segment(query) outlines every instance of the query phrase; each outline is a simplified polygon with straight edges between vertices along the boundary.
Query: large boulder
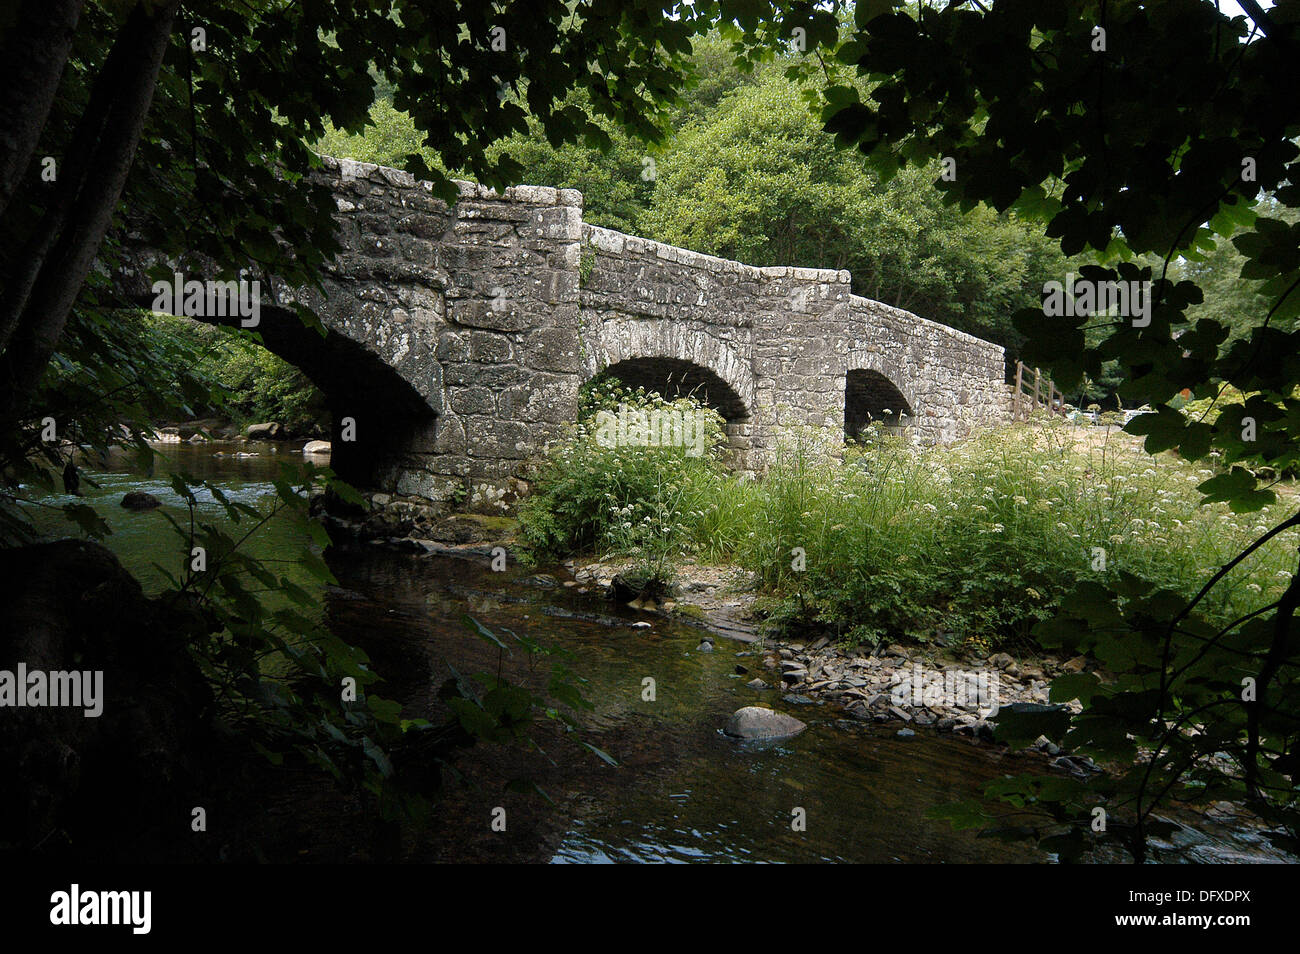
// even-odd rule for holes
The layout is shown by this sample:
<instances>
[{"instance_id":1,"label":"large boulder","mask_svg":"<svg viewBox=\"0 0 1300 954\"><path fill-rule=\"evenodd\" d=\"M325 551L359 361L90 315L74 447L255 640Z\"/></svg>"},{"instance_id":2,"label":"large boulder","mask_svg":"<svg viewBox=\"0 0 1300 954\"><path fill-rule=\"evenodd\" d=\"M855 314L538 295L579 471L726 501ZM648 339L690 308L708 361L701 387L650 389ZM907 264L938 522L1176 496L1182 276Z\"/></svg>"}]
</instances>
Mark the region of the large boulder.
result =
<instances>
[{"instance_id":1,"label":"large boulder","mask_svg":"<svg viewBox=\"0 0 1300 954\"><path fill-rule=\"evenodd\" d=\"M284 427L278 422L267 422L249 425L244 433L249 440L282 440L285 436Z\"/></svg>"},{"instance_id":2,"label":"large boulder","mask_svg":"<svg viewBox=\"0 0 1300 954\"><path fill-rule=\"evenodd\" d=\"M755 706L747 706L738 710L733 714L724 728L724 732L730 736L742 739L769 739L791 737L803 731L806 727L805 723L789 715L767 708Z\"/></svg>"},{"instance_id":3,"label":"large boulder","mask_svg":"<svg viewBox=\"0 0 1300 954\"><path fill-rule=\"evenodd\" d=\"M303 455L317 455L330 454L332 447L331 442L322 440L307 441L302 450Z\"/></svg>"}]
</instances>

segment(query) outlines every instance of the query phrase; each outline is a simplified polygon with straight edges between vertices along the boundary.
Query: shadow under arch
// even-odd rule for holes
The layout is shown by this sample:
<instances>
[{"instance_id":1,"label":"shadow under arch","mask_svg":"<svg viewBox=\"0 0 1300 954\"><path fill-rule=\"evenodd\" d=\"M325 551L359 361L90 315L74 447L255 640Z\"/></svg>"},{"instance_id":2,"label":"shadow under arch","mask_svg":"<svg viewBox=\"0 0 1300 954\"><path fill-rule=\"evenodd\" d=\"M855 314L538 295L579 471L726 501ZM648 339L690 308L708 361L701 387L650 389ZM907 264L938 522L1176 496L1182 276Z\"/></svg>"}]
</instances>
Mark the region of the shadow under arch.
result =
<instances>
[{"instance_id":1,"label":"shadow under arch","mask_svg":"<svg viewBox=\"0 0 1300 954\"><path fill-rule=\"evenodd\" d=\"M431 434L439 413L413 384L375 352L339 332L327 329L324 333L306 325L292 309L262 303L255 333L264 348L298 369L321 391L331 418L331 469L342 479L360 488L377 488L415 442ZM239 329L239 317L197 317L203 323ZM343 440L344 420L353 420L352 440Z\"/></svg>"},{"instance_id":2,"label":"shadow under arch","mask_svg":"<svg viewBox=\"0 0 1300 954\"><path fill-rule=\"evenodd\" d=\"M727 439L724 456L730 466L740 469L748 468L751 448L751 411L742 396L715 372L708 368L684 359L664 357L634 357L618 361L604 368L590 379L591 383L616 379L627 387L656 393L668 400L689 397L714 410L723 418Z\"/></svg>"},{"instance_id":3,"label":"shadow under arch","mask_svg":"<svg viewBox=\"0 0 1300 954\"><path fill-rule=\"evenodd\" d=\"M887 377L878 371L867 369L856 369L847 371L845 380L844 425L846 440L857 440L867 426L873 423L881 424L887 431L897 432L910 423L914 412L912 407L898 387Z\"/></svg>"}]
</instances>

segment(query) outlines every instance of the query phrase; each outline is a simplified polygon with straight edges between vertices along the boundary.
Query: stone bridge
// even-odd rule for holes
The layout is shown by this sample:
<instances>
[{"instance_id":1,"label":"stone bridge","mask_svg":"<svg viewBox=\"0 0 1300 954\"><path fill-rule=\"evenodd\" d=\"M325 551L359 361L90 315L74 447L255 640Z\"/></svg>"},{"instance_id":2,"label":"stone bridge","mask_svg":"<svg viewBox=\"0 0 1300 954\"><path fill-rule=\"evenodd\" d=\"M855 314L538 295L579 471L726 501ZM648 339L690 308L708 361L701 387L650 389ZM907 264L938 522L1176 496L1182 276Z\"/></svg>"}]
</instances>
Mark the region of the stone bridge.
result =
<instances>
[{"instance_id":1,"label":"stone bridge","mask_svg":"<svg viewBox=\"0 0 1300 954\"><path fill-rule=\"evenodd\" d=\"M848 271L749 266L592 226L582 221L582 195L574 190L521 186L499 193L465 182L453 207L432 196L430 186L394 169L326 157L344 252L324 278L323 291L275 286L271 313L296 298L319 313L330 334L306 333L289 310L258 327L266 346L305 371L326 394L334 419L334 470L363 486L438 500L464 493L478 510L506 504L525 487L529 464L576 419L579 387L602 371L665 394L694 393L719 411L726 421L729 455L740 470L761 470L771 458L779 432L789 425L829 426L853 434L871 419L907 429L923 443L945 443L1007 416L1003 348L901 310L853 295ZM354 421L355 439L342 441L341 421Z\"/></svg>"}]
</instances>

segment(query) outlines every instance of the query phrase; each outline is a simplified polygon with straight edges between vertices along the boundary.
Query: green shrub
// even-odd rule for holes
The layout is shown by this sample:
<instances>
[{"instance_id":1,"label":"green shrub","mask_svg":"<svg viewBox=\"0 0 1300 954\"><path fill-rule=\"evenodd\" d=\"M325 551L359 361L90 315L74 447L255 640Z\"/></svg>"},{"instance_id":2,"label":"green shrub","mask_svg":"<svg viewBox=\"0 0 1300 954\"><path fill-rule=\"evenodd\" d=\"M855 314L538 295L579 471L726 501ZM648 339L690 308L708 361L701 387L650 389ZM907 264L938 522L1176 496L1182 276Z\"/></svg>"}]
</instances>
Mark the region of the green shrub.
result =
<instances>
[{"instance_id":1,"label":"green shrub","mask_svg":"<svg viewBox=\"0 0 1300 954\"><path fill-rule=\"evenodd\" d=\"M541 555L591 551L636 556L640 565L635 575L648 589L653 582L662 586L671 576L671 556L680 553L695 515L688 509L693 503L709 496L726 475L717 458L723 439L723 420L714 412L688 397L669 402L657 394L628 390L615 381L597 382L584 390L580 420L538 472L534 493L521 505L520 520L525 541ZM608 423L619 420L625 408L630 420L643 413L648 420L692 419L691 437L699 426L699 442L686 446L648 446L623 441L623 435L609 433Z\"/></svg>"},{"instance_id":2,"label":"green shrub","mask_svg":"<svg viewBox=\"0 0 1300 954\"><path fill-rule=\"evenodd\" d=\"M252 341L227 335L227 339L210 359L209 370L213 377L227 392L227 406L238 424L268 421L279 421L290 433L298 435L327 433L327 415L323 396L299 370Z\"/></svg>"},{"instance_id":3,"label":"green shrub","mask_svg":"<svg viewBox=\"0 0 1300 954\"><path fill-rule=\"evenodd\" d=\"M210 392L202 402L192 402L190 409L195 417L214 416L224 417L239 425L267 421L278 421L294 435L322 435L328 433L328 414L323 396L302 372L267 350L248 332L210 326L191 320L152 314L149 319L156 340L182 342L186 350L164 361L175 365L170 373L179 377L184 373L206 382Z\"/></svg>"}]
</instances>

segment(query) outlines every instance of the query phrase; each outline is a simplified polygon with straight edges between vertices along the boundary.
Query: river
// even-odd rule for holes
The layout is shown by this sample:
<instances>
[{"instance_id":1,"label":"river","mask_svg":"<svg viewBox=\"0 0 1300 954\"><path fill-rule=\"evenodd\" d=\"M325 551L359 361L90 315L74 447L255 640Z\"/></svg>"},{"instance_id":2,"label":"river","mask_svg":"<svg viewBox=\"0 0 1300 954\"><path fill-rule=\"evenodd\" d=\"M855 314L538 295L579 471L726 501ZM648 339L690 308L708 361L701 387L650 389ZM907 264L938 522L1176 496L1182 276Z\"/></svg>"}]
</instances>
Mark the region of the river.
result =
<instances>
[{"instance_id":1,"label":"river","mask_svg":"<svg viewBox=\"0 0 1300 954\"><path fill-rule=\"evenodd\" d=\"M370 546L331 549L326 558L339 583L323 590L319 617L336 635L365 649L386 681L381 693L402 702L407 716L440 717L436 691L452 670L524 672L522 653L500 661L496 650L467 632L460 618L468 612L492 629L513 629L568 654L564 663L587 681L582 691L596 706L582 717L582 737L619 761L613 767L559 733L540 730L538 751L480 745L454 756L465 782L449 785L417 861L527 860L558 863L739 861L764 862L1004 862L1051 860L1028 847L958 831L926 814L933 807L977 796L982 783L1003 774L1047 770L1041 758L926 730L902 739L895 728L845 720L834 706L774 704L808 723L807 732L778 743L737 743L719 731L732 711L744 705L774 703L773 694L746 687L763 658L746 645L719 639L714 653L698 652L701 629L653 617L649 630L631 625L644 617L559 586L536 586L537 570L562 579L564 571L546 567L493 573L486 558L411 554ZM266 445L163 445L154 476L132 475L124 460L110 460L107 472L90 472L100 488L83 487L89 499L103 498L113 534L105 541L151 590L164 585L156 562L176 572L185 551L159 511L135 513L115 505L128 488L152 492L179 519L186 513L165 472L173 467L219 483L228 496L255 506L269 504L280 462L301 459ZM274 522L248 543L255 553L288 568L310 542L298 530ZM1213 840L1190 834L1188 860L1233 860L1263 851L1254 835L1218 833ZM536 793L503 792L504 783L522 774L536 782L550 800ZM506 832L491 830L492 809L506 808ZM221 513L214 500L200 505L213 520ZM654 701L642 698L646 678L654 679ZM802 831L792 824L800 808L806 821ZM258 457L213 456L251 450Z\"/></svg>"}]
</instances>

